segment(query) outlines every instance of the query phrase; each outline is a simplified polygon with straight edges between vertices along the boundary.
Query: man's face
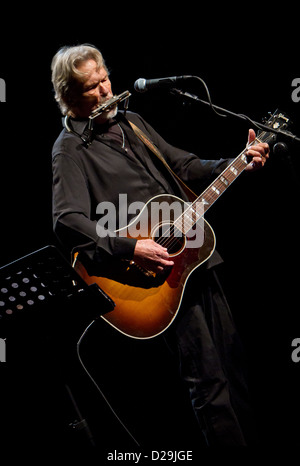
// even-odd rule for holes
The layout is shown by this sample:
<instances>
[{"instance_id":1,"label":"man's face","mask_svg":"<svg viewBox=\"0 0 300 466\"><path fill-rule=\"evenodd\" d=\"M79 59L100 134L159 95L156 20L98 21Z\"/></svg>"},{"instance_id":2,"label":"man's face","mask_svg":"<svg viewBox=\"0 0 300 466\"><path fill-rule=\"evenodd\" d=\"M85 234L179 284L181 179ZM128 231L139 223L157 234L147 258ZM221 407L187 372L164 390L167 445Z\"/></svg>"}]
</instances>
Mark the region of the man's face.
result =
<instances>
[{"instance_id":1,"label":"man's face","mask_svg":"<svg viewBox=\"0 0 300 466\"><path fill-rule=\"evenodd\" d=\"M76 69L85 74L77 80L77 84L74 91L74 99L75 103L72 107L72 114L77 117L86 118L100 105L113 97L111 86L107 71L104 67L98 68L96 62L91 59L80 64ZM103 122L112 117L115 112L115 108L107 112L105 112L96 119L99 123Z\"/></svg>"}]
</instances>

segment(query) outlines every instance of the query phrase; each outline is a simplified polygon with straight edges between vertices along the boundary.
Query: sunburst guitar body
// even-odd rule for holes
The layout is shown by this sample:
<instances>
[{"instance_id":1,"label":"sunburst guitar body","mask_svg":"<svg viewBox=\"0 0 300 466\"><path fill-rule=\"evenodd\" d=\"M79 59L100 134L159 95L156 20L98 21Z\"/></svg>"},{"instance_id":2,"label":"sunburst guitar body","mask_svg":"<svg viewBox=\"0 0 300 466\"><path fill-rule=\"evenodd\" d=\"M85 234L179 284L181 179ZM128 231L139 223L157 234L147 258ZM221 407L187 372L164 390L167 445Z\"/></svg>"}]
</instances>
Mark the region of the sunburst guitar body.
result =
<instances>
[{"instance_id":1,"label":"sunburst guitar body","mask_svg":"<svg viewBox=\"0 0 300 466\"><path fill-rule=\"evenodd\" d=\"M133 237L131 233L140 233L134 236L137 240L150 238L160 243L166 247L174 263L173 267L161 274L155 274L139 266L133 261L123 261L115 262L112 267L100 276L90 276L84 266L80 261L80 254L76 259L74 265L76 271L84 280L88 284L96 283L115 303L115 309L101 317L123 334L134 338L143 339L155 337L167 329L176 316L180 307L184 291L188 278L193 271L210 257L215 247L215 236L211 227L204 219L186 234L176 227L180 223L172 218L180 210L184 213L190 206L176 196L168 195L159 195L148 201L138 216L126 227L115 232L119 236ZM160 218L153 225L153 220L156 216Z\"/></svg>"}]
</instances>

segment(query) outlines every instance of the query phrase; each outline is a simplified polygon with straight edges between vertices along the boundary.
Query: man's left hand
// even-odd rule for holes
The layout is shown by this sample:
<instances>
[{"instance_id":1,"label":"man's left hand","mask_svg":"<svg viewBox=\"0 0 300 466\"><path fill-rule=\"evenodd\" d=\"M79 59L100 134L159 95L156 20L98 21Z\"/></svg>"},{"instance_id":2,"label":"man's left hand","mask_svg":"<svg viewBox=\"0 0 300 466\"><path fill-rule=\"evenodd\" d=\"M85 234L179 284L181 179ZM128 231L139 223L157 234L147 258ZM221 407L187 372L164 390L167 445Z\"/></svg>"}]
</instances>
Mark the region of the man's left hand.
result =
<instances>
[{"instance_id":1,"label":"man's left hand","mask_svg":"<svg viewBox=\"0 0 300 466\"><path fill-rule=\"evenodd\" d=\"M268 144L264 143L258 143L249 147L245 154L248 158L252 158L251 162L247 165L246 170L249 171L253 171L263 167L269 157L270 150ZM250 128L248 138L248 144L254 141L256 137L255 131Z\"/></svg>"}]
</instances>

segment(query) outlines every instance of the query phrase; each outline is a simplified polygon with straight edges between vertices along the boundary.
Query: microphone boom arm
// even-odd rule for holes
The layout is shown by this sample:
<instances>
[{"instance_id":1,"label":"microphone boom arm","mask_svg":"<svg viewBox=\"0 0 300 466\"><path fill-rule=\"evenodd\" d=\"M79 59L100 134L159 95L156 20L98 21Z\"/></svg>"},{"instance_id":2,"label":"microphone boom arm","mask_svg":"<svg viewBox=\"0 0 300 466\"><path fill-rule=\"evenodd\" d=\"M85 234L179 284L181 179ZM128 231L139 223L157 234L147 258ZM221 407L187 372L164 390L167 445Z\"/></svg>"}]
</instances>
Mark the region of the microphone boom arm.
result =
<instances>
[{"instance_id":1,"label":"microphone boom arm","mask_svg":"<svg viewBox=\"0 0 300 466\"><path fill-rule=\"evenodd\" d=\"M172 88L170 92L175 95L182 97L187 100L201 103L209 106L221 112L222 114L232 116L244 120L248 121L258 129L275 133L273 134L280 135L286 137L291 141L300 143L300 138L293 134L292 133L276 129L255 121L246 115L233 112L224 108L215 105L210 102L201 99L197 96L180 90L176 88Z\"/></svg>"}]
</instances>

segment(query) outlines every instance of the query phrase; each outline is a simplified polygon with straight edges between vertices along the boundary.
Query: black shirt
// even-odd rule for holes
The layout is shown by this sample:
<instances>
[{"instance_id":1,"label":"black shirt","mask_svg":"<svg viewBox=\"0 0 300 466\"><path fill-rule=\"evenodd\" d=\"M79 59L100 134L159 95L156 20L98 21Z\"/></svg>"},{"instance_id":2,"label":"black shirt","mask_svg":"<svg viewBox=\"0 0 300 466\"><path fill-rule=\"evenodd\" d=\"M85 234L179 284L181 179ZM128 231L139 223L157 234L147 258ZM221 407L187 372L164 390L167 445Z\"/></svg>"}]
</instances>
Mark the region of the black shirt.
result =
<instances>
[{"instance_id":1,"label":"black shirt","mask_svg":"<svg viewBox=\"0 0 300 466\"><path fill-rule=\"evenodd\" d=\"M111 202L116 208L116 219L119 219L119 194L126 195L128 204L138 201L146 202L155 195L165 193L174 194L186 200L186 198L177 181L156 157L146 147L134 133L125 117L119 112L114 121L104 125L95 125L91 146L86 148L78 135L82 133L87 125L87 120L71 120L72 126L78 134L69 131L64 128L55 143L53 149L53 206L54 230L64 245L70 250L84 249L91 259L99 261L109 259L109 257L132 258L136 240L115 235L104 235L100 238L96 229L99 216L97 209L98 203ZM198 156L173 147L161 138L156 131L137 114L127 112L127 118L138 126L153 142L159 149L174 172L197 193L201 193L201 188L209 183L226 168L228 160L201 160ZM120 226L116 222L116 230Z\"/></svg>"}]
</instances>

